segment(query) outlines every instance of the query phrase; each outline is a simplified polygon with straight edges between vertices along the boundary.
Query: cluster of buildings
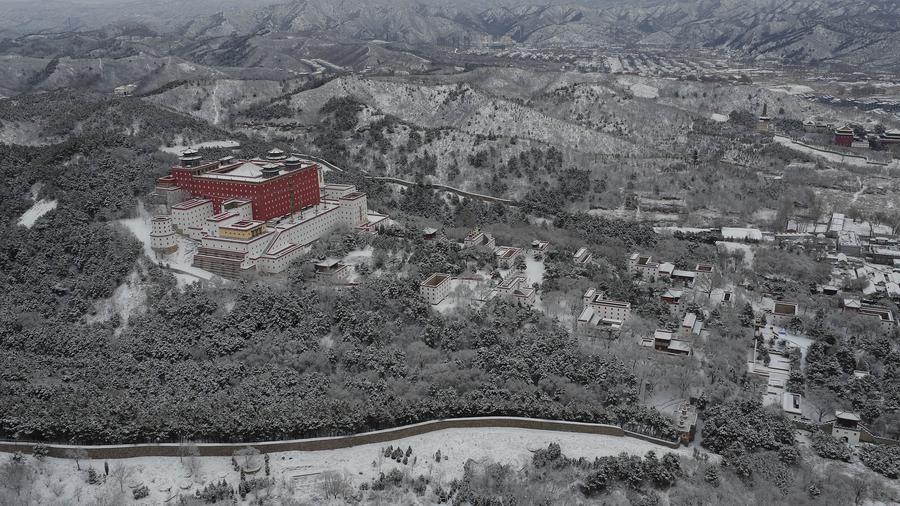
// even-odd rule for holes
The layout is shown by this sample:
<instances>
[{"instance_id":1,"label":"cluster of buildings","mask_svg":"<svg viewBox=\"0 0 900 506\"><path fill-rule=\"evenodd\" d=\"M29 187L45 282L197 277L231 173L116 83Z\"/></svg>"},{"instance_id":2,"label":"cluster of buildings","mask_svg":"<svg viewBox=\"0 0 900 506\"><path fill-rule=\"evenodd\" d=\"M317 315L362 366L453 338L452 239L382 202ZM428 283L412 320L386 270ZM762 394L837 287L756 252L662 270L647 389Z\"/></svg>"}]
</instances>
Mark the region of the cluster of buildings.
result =
<instances>
[{"instance_id":1,"label":"cluster of buildings","mask_svg":"<svg viewBox=\"0 0 900 506\"><path fill-rule=\"evenodd\" d=\"M890 309L880 305L864 303L858 299L852 298L845 298L842 302L842 307L844 311L848 311L867 318L878 323L884 333L891 333L896 327L896 321L893 313Z\"/></svg>"},{"instance_id":2,"label":"cluster of buildings","mask_svg":"<svg viewBox=\"0 0 900 506\"><path fill-rule=\"evenodd\" d=\"M800 362L792 362L790 357L791 353L803 354L803 346L774 327L774 325L784 326L792 319L801 313L797 303L782 301L772 301L771 305L763 310L765 318L758 321L748 366L748 374L765 382L765 390L762 397L764 405L779 406L787 418L805 427L813 421L807 415L811 409L801 394L790 390L789 379L793 369L800 366ZM858 414L844 411L836 411L832 420L828 421L832 436L850 444L859 444L863 431ZM850 381L855 381L866 377L870 373L863 371L854 371ZM866 310L864 305L850 301L851 310ZM881 311L873 310L873 317L882 318Z\"/></svg>"},{"instance_id":3,"label":"cluster of buildings","mask_svg":"<svg viewBox=\"0 0 900 506\"><path fill-rule=\"evenodd\" d=\"M804 243L825 251L837 253L867 261L876 264L900 267L900 244L890 226L854 220L841 213L833 213L817 219L794 217L788 220L785 233L775 235L777 240Z\"/></svg>"},{"instance_id":4,"label":"cluster of buildings","mask_svg":"<svg viewBox=\"0 0 900 506\"><path fill-rule=\"evenodd\" d=\"M900 130L896 129L887 130L881 133L871 132L867 132L863 135L858 135L848 124L833 130L834 142L837 145L848 148L853 147L856 142L863 143L867 146L894 150L895 147L900 147Z\"/></svg>"},{"instance_id":5,"label":"cluster of buildings","mask_svg":"<svg viewBox=\"0 0 900 506\"><path fill-rule=\"evenodd\" d=\"M512 268L518 259L524 260L527 254L542 255L549 249L549 242L534 239L528 249L511 246L497 246L495 238L488 232L476 228L464 237L461 246L465 248L476 248L491 252L500 267L511 271L495 286L487 292L485 298L497 297L517 306L531 307L536 303L537 291L523 271ZM438 305L453 292L454 277L446 273L434 273L420 284L420 294L429 304ZM421 233L424 240L436 240L438 236L438 229L428 228ZM460 277L459 282L464 281Z\"/></svg>"},{"instance_id":6,"label":"cluster of buildings","mask_svg":"<svg viewBox=\"0 0 900 506\"><path fill-rule=\"evenodd\" d=\"M877 130L860 126L855 129L850 124L837 125L833 122L819 119L808 119L803 122L803 128L805 132L832 135L834 144L840 146L848 148L855 147L869 147L894 150L896 147L900 147L900 130L896 129Z\"/></svg>"},{"instance_id":7,"label":"cluster of buildings","mask_svg":"<svg viewBox=\"0 0 900 506\"><path fill-rule=\"evenodd\" d=\"M250 272L272 274L284 271L289 263L301 256L309 245L341 225L360 232L373 232L387 223L387 216L368 211L366 194L358 191L353 185L325 184L321 166L274 148L262 158L240 160L230 157L205 162L195 150L186 150L169 175L159 178L153 197L156 203L164 205L170 214L153 217L150 243L154 250L167 253L177 248L177 235L186 236L199 243L192 265L227 278L236 278Z\"/></svg>"},{"instance_id":8,"label":"cluster of buildings","mask_svg":"<svg viewBox=\"0 0 900 506\"><path fill-rule=\"evenodd\" d=\"M860 290L864 298L886 297L900 302L900 243L890 226L854 220L840 213L833 213L817 220L796 217L788 220L786 233L777 235L784 242L789 242L817 250L823 259L832 263L831 279L826 285L818 287L820 292L827 295L836 295L849 285L857 284L854 290ZM892 318L881 320L886 329L895 325ZM882 308L881 313L890 311ZM849 309L855 304L861 304L857 300Z\"/></svg>"},{"instance_id":9,"label":"cluster of buildings","mask_svg":"<svg viewBox=\"0 0 900 506\"><path fill-rule=\"evenodd\" d=\"M666 280L673 284L687 287L700 286L708 287L712 280L713 266L708 264L697 264L693 270L683 269L677 269L674 264L668 262L658 263L650 256L633 253L626 262L627 272L645 281Z\"/></svg>"}]
</instances>

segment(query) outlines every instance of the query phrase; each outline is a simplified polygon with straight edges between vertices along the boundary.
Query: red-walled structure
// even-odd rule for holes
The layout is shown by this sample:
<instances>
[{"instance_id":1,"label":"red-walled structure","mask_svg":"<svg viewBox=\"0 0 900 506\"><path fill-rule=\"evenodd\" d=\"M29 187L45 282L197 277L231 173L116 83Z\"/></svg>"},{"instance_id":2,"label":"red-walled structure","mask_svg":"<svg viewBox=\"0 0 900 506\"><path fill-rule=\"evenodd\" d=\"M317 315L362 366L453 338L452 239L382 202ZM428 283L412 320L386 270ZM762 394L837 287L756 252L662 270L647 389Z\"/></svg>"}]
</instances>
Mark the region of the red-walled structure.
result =
<instances>
[{"instance_id":1,"label":"red-walled structure","mask_svg":"<svg viewBox=\"0 0 900 506\"><path fill-rule=\"evenodd\" d=\"M835 144L846 147L852 147L854 139L854 132L850 127L845 126L834 131L834 136Z\"/></svg>"},{"instance_id":2,"label":"red-walled structure","mask_svg":"<svg viewBox=\"0 0 900 506\"><path fill-rule=\"evenodd\" d=\"M287 158L280 150L272 150L264 160L242 160L226 159L204 163L195 151L186 151L181 158L181 164L172 168L171 174L157 180L160 188L180 188L187 196L207 198L213 202L215 214L222 212L222 203L233 198L252 201L253 219L263 221L289 214L320 203L320 178L318 165L302 161L294 157Z\"/></svg>"}]
</instances>

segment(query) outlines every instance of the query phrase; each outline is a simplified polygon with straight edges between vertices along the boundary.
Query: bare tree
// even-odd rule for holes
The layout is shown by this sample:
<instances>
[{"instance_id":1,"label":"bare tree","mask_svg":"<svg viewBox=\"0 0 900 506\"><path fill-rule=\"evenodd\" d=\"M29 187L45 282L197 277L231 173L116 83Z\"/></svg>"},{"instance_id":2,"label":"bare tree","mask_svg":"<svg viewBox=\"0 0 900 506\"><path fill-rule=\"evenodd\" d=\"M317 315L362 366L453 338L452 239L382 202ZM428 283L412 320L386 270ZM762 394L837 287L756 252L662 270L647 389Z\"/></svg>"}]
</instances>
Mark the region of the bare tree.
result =
<instances>
[{"instance_id":1,"label":"bare tree","mask_svg":"<svg viewBox=\"0 0 900 506\"><path fill-rule=\"evenodd\" d=\"M119 484L121 492L124 492L124 486L126 481L133 475L134 471L133 467L125 466L116 466L110 473L115 482Z\"/></svg>"},{"instance_id":2,"label":"bare tree","mask_svg":"<svg viewBox=\"0 0 900 506\"><path fill-rule=\"evenodd\" d=\"M89 458L86 450L79 448L66 449L65 454L66 458L73 459L75 460L77 470L81 471L80 466L80 461Z\"/></svg>"},{"instance_id":3,"label":"bare tree","mask_svg":"<svg viewBox=\"0 0 900 506\"><path fill-rule=\"evenodd\" d=\"M250 470L255 469L258 465L260 452L255 448L251 447L245 447L234 452L234 455L244 470Z\"/></svg>"},{"instance_id":4,"label":"bare tree","mask_svg":"<svg viewBox=\"0 0 900 506\"><path fill-rule=\"evenodd\" d=\"M183 439L179 443L178 452L180 462L185 466L192 476L196 476L199 471L200 463L199 457L200 453L197 444Z\"/></svg>"},{"instance_id":5,"label":"bare tree","mask_svg":"<svg viewBox=\"0 0 900 506\"><path fill-rule=\"evenodd\" d=\"M329 471L322 474L322 479L319 484L321 492L328 498L332 498L336 499L343 498L350 494L352 489L349 479L343 474L333 471Z\"/></svg>"},{"instance_id":6,"label":"bare tree","mask_svg":"<svg viewBox=\"0 0 900 506\"><path fill-rule=\"evenodd\" d=\"M807 392L806 402L812 409L817 417L817 422L822 423L825 416L833 415L838 405L838 400L834 394L829 390L824 388L810 388Z\"/></svg>"},{"instance_id":7,"label":"bare tree","mask_svg":"<svg viewBox=\"0 0 900 506\"><path fill-rule=\"evenodd\" d=\"M32 483L34 479L34 471L29 464L18 461L10 460L0 468L0 476L5 487L15 492L17 497L21 496L22 491Z\"/></svg>"},{"instance_id":8,"label":"bare tree","mask_svg":"<svg viewBox=\"0 0 900 506\"><path fill-rule=\"evenodd\" d=\"M193 454L189 456L187 462L187 466L192 475L195 479L199 480L200 471L201 467L201 460L198 452L197 454Z\"/></svg>"}]
</instances>

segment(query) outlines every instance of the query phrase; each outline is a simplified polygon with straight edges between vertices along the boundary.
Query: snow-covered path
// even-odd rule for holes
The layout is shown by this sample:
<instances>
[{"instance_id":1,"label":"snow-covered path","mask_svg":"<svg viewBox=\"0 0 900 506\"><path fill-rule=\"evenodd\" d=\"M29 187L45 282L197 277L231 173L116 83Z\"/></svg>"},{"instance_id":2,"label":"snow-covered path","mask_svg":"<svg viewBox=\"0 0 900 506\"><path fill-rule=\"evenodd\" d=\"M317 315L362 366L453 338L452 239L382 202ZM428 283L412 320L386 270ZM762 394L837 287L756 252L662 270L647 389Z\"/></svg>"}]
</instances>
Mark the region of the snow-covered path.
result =
<instances>
[{"instance_id":1,"label":"snow-covered path","mask_svg":"<svg viewBox=\"0 0 900 506\"><path fill-rule=\"evenodd\" d=\"M866 191L867 187L863 183L860 177L858 175L857 177L857 181L860 186L859 190L853 194L851 201L851 203L853 203L857 202L860 196Z\"/></svg>"}]
</instances>

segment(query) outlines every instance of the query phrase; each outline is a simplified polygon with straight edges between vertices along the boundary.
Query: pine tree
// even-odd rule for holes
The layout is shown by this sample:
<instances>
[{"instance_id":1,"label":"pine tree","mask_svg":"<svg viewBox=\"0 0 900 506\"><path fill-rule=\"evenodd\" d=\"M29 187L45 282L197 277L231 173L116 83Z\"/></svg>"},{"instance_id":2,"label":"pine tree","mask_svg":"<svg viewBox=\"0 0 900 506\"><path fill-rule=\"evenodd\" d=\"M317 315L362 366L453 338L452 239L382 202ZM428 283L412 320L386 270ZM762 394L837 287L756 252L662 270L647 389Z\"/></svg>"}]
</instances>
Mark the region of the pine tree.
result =
<instances>
[{"instance_id":1,"label":"pine tree","mask_svg":"<svg viewBox=\"0 0 900 506\"><path fill-rule=\"evenodd\" d=\"M712 465L707 468L704 474L704 480L716 487L718 487L720 483L719 472L718 466Z\"/></svg>"}]
</instances>

